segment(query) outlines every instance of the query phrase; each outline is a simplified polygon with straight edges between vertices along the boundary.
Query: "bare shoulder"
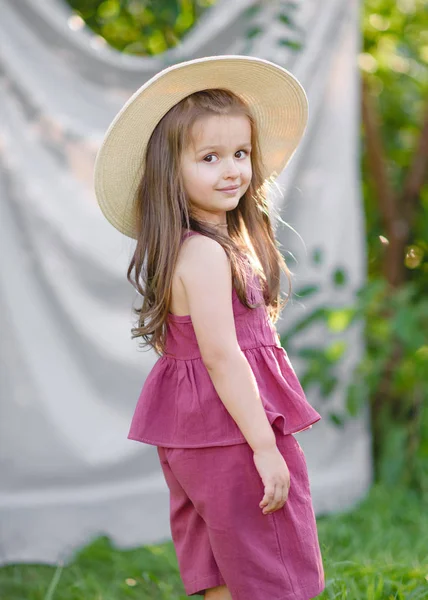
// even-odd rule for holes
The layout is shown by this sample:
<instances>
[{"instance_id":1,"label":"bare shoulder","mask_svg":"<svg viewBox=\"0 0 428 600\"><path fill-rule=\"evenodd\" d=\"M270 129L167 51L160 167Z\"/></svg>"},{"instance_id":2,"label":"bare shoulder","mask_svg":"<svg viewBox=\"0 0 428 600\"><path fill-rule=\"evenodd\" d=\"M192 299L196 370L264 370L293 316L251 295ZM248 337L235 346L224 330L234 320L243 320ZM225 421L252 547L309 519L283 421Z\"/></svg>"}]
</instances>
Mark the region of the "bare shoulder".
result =
<instances>
[{"instance_id":1,"label":"bare shoulder","mask_svg":"<svg viewBox=\"0 0 428 600\"><path fill-rule=\"evenodd\" d=\"M186 274L197 273L201 271L220 264L225 268L229 263L227 255L222 246L215 240L204 235L192 235L183 241L179 254L177 268L177 272L180 278L186 277Z\"/></svg>"},{"instance_id":2,"label":"bare shoulder","mask_svg":"<svg viewBox=\"0 0 428 600\"><path fill-rule=\"evenodd\" d=\"M224 248L216 241L203 235L194 235L184 241L181 249L180 266L180 276L184 291L189 312L196 335L202 358L207 367L226 360L234 353L240 351L236 335L232 297L232 282L230 262Z\"/></svg>"}]
</instances>

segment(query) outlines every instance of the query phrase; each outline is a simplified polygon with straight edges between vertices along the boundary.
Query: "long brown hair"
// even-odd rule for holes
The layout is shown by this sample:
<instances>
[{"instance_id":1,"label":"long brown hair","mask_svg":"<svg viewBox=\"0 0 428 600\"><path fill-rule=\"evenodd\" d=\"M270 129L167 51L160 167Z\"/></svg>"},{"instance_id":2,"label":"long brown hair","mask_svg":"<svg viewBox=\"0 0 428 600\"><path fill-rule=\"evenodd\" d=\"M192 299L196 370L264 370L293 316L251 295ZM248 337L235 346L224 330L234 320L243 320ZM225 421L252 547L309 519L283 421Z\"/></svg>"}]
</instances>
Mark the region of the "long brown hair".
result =
<instances>
[{"instance_id":1,"label":"long brown hair","mask_svg":"<svg viewBox=\"0 0 428 600\"><path fill-rule=\"evenodd\" d=\"M137 244L127 272L127 278L143 298L142 306L133 310L139 315L137 327L132 329L132 338L143 337L142 346L151 346L160 355L165 354L166 324L170 305L173 274L177 261L184 229L194 230L214 239L223 247L230 261L233 285L240 300L248 309L257 306L248 303L245 293L246 278L243 255L249 260L261 283L265 305L272 323L277 321L291 294L291 281L290 272L280 251L273 231L267 198L267 182L260 152L256 124L246 103L230 91L221 89L210 89L193 93L175 105L160 121L151 135L146 152L144 173L140 183L134 207L137 225ZM190 142L190 134L192 126L198 118L211 115L246 115L251 125L251 151L252 178L248 189L241 198L236 208L227 212L228 236L223 235L190 214L188 200L183 185L180 170L181 153ZM287 299L283 300L280 294L280 270L286 274L289 284Z\"/></svg>"}]
</instances>

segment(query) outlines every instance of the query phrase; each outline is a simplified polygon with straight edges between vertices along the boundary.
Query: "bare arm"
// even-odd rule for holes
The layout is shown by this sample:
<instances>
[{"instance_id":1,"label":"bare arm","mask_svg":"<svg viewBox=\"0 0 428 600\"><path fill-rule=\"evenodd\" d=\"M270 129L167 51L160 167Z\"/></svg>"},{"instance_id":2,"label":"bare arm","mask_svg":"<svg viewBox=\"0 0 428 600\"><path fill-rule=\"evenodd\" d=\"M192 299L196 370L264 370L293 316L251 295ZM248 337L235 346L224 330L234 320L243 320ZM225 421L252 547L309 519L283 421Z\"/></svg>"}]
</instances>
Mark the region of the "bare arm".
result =
<instances>
[{"instance_id":1,"label":"bare arm","mask_svg":"<svg viewBox=\"0 0 428 600\"><path fill-rule=\"evenodd\" d=\"M186 293L189 309L202 358L215 388L220 398L254 452L266 449L276 448L275 436L262 404L256 380L249 364L238 343L235 326L232 303L232 286L230 265L226 254L221 246L213 240L202 236L194 236L188 240L183 248L183 261L184 267L180 275Z\"/></svg>"},{"instance_id":2,"label":"bare arm","mask_svg":"<svg viewBox=\"0 0 428 600\"><path fill-rule=\"evenodd\" d=\"M225 357L223 360L218 360L212 365L206 367L217 392L226 408L236 423L254 452L276 446L275 436L268 420L260 398L258 387L252 369L243 353L240 351Z\"/></svg>"}]
</instances>

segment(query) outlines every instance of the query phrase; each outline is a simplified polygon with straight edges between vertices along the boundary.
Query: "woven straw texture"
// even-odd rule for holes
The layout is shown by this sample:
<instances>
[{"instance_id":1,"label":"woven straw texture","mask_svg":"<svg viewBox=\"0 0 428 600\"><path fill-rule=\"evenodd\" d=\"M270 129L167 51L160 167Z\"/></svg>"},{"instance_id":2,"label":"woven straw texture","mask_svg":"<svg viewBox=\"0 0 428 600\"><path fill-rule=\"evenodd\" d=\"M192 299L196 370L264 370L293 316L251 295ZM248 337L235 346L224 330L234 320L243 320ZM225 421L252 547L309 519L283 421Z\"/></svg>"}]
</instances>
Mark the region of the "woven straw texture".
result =
<instances>
[{"instance_id":1,"label":"woven straw texture","mask_svg":"<svg viewBox=\"0 0 428 600\"><path fill-rule=\"evenodd\" d=\"M296 149L305 129L308 116L308 105L306 95L301 85L294 76L274 63L253 57L239 56L217 56L180 63L161 71L137 90L118 113L108 129L97 156L95 168L95 190L100 207L108 221L117 229L129 237L136 238L133 208L136 192L144 170L144 157L147 144L156 125L173 106L188 95L200 90L214 88L227 88L247 102L258 125L260 145L267 178L277 176L287 164Z\"/></svg>"}]
</instances>

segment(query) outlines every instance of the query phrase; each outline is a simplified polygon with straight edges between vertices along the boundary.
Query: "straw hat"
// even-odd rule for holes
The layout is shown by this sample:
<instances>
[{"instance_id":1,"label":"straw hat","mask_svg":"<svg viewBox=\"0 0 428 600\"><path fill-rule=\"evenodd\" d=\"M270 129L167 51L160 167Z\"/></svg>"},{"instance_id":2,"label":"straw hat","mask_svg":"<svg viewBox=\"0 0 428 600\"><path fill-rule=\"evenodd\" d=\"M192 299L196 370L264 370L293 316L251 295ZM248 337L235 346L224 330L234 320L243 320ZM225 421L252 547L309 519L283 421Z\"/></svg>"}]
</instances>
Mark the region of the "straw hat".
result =
<instances>
[{"instance_id":1,"label":"straw hat","mask_svg":"<svg viewBox=\"0 0 428 600\"><path fill-rule=\"evenodd\" d=\"M144 170L145 151L151 135L159 121L177 103L194 92L212 88L228 89L243 99L249 106L258 126L260 144L263 161L267 169L266 177L278 175L289 161L303 135L307 123L308 107L306 94L297 79L285 69L269 61L253 57L237 55L223 55L197 59L173 65L161 71L139 88L124 105L110 125L97 155L95 166L95 192L101 209L108 221L117 229L131 238L136 238L136 231L133 205L139 183Z\"/></svg>"}]
</instances>

